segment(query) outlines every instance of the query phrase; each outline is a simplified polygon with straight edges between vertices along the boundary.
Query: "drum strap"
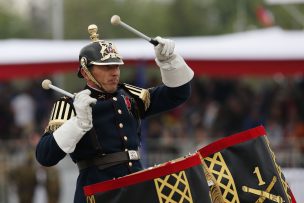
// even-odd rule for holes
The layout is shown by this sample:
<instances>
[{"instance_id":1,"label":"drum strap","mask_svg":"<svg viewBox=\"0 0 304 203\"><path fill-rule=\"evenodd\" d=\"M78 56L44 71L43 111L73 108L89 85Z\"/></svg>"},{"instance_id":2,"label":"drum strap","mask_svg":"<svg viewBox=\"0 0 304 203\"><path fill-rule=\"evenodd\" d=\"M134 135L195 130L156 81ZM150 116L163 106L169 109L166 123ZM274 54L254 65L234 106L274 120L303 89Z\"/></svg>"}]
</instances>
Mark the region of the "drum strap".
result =
<instances>
[{"instance_id":1,"label":"drum strap","mask_svg":"<svg viewBox=\"0 0 304 203\"><path fill-rule=\"evenodd\" d=\"M134 160L140 160L140 156L138 151L134 150L127 150L129 151L118 152L104 155L83 160L77 162L77 165L80 171L87 168L95 166L99 167L97 168L99 169L104 169L109 167L112 166L126 162Z\"/></svg>"}]
</instances>

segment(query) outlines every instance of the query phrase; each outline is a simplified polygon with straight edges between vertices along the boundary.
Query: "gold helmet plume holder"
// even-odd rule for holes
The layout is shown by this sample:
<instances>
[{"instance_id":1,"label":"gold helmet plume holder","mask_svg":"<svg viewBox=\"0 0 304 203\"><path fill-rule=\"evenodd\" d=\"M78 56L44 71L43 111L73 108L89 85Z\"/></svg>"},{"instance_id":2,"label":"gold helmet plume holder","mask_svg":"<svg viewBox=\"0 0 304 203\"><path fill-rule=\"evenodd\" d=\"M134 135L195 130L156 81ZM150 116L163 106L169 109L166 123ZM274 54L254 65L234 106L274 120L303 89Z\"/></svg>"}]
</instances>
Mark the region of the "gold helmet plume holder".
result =
<instances>
[{"instance_id":1,"label":"gold helmet plume holder","mask_svg":"<svg viewBox=\"0 0 304 203\"><path fill-rule=\"evenodd\" d=\"M98 29L97 25L93 24L92 24L88 26L88 31L90 35L90 39L94 42L100 41L99 40L99 34L97 34Z\"/></svg>"}]
</instances>

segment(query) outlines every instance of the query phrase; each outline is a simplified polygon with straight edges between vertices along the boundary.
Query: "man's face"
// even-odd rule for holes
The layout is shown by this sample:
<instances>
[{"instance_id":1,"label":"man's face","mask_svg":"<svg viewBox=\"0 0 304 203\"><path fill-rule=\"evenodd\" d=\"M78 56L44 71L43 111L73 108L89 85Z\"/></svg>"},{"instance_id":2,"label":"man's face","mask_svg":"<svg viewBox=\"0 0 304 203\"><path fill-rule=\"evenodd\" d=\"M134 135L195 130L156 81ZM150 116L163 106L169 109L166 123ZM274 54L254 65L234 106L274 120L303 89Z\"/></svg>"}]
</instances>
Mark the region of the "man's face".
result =
<instances>
[{"instance_id":1,"label":"man's face","mask_svg":"<svg viewBox=\"0 0 304 203\"><path fill-rule=\"evenodd\" d=\"M90 69L91 73L96 80L102 87L106 92L111 93L115 92L117 89L120 77L120 70L119 65L95 65ZM88 83L90 85L94 87L96 86L93 82L89 80Z\"/></svg>"}]
</instances>

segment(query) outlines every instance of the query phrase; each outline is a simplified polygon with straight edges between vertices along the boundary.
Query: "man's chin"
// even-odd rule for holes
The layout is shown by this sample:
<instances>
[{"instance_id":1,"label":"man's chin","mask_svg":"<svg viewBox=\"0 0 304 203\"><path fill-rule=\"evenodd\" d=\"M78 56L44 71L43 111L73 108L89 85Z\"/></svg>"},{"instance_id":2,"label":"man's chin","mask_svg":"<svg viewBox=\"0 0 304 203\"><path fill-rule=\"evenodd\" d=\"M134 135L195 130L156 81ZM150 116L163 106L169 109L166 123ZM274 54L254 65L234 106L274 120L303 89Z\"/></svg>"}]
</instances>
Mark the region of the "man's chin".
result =
<instances>
[{"instance_id":1,"label":"man's chin","mask_svg":"<svg viewBox=\"0 0 304 203\"><path fill-rule=\"evenodd\" d=\"M114 85L116 86L107 87L106 90L105 88L106 92L111 93L113 93L117 91L118 85Z\"/></svg>"}]
</instances>

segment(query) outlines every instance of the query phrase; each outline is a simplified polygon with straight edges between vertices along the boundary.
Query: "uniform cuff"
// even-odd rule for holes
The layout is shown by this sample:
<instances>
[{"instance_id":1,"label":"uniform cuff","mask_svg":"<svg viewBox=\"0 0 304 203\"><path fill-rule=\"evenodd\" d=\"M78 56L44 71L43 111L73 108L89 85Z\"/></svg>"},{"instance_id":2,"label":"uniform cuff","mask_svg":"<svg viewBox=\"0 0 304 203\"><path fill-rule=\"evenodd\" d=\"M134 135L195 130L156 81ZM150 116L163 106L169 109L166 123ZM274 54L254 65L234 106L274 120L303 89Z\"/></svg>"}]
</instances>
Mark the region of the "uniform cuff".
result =
<instances>
[{"instance_id":1,"label":"uniform cuff","mask_svg":"<svg viewBox=\"0 0 304 203\"><path fill-rule=\"evenodd\" d=\"M77 125L77 122L76 117L73 117L67 121L55 131L53 133L54 138L59 147L66 153L71 153L75 150L76 146L76 145L82 137L86 132Z\"/></svg>"},{"instance_id":2,"label":"uniform cuff","mask_svg":"<svg viewBox=\"0 0 304 203\"><path fill-rule=\"evenodd\" d=\"M183 85L187 83L193 79L194 73L192 69L186 64L184 60L180 55L176 54L174 54L174 56L167 61L164 61L160 62L159 60L155 59L155 60L157 64L160 68L161 73L162 81L166 86L171 87L178 87Z\"/></svg>"}]
</instances>

